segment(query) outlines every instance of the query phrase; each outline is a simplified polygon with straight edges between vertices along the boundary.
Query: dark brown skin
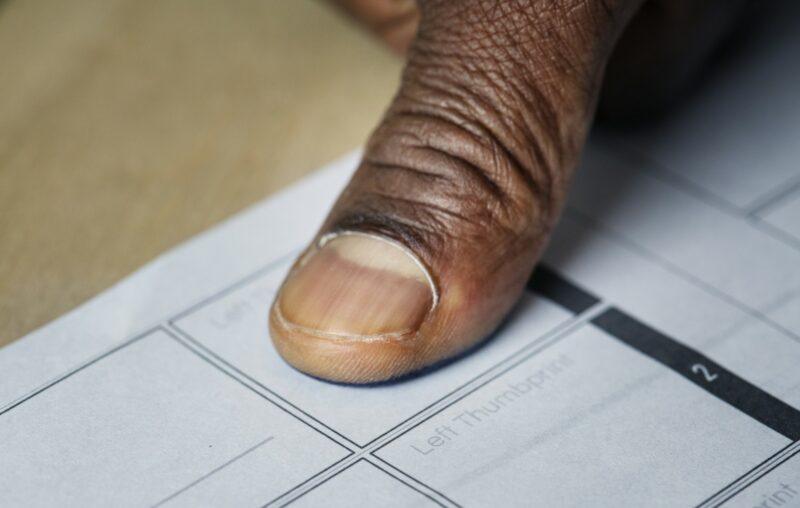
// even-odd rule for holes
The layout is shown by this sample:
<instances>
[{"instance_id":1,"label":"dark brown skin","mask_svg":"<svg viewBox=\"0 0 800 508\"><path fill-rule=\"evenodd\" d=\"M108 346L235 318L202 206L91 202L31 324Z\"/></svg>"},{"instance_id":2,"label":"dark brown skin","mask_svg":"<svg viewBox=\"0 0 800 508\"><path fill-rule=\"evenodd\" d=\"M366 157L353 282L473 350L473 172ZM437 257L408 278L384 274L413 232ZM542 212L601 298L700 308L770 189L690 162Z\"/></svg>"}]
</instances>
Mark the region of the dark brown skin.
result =
<instances>
[{"instance_id":1,"label":"dark brown skin","mask_svg":"<svg viewBox=\"0 0 800 508\"><path fill-rule=\"evenodd\" d=\"M400 0L337 0L340 5L400 53L407 51L407 62L398 93L369 140L362 164L324 223L306 259L317 253L317 242L330 233L355 232L387 240L362 259L356 250L330 248L330 266L300 261L276 300L269 322L277 350L296 367L317 376L338 381L361 383L395 378L458 354L486 337L508 313L520 295L556 223L594 115L609 62L613 71L604 96L612 117L615 109L630 117L655 108L646 100L649 93L659 105L684 84L733 22L735 9L719 9L720 2L673 1L670 8L642 7L642 0L421 0L416 4ZM396 269L406 274L394 303L410 295L427 295L416 308L413 328L379 336L367 331L381 328L386 317L352 314L353 302L369 302L370 292L346 278L363 271L361 262L376 270L368 280L397 280ZM686 61L674 47L689 38L700 49ZM327 286L309 284L308 266L322 274ZM413 257L389 262L394 244ZM427 309L432 298L426 280L431 279L436 302L420 321L419 309ZM350 308L352 328L332 318ZM621 99L629 88L640 90L630 105ZM684 35L670 40L676 22L683 21ZM338 323L335 332L303 323ZM691 38L708 29L710 19L715 26L708 38ZM394 295L383 286L375 285L376 294ZM615 46L622 36L618 60L612 60ZM390 321L405 322L402 310ZM655 76L659 88L648 90Z\"/></svg>"}]
</instances>

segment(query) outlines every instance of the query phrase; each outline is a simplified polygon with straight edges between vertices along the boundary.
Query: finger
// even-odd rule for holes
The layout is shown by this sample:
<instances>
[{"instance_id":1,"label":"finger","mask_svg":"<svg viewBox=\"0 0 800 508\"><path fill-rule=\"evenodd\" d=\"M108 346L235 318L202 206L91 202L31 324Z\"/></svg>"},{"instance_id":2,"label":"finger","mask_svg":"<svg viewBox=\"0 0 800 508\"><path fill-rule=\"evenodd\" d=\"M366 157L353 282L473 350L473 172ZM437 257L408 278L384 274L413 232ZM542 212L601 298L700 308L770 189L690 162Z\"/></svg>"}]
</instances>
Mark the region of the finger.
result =
<instances>
[{"instance_id":1,"label":"finger","mask_svg":"<svg viewBox=\"0 0 800 508\"><path fill-rule=\"evenodd\" d=\"M334 4L341 8L362 24L396 52L401 54L405 54L415 34L419 18L419 13L415 0L332 0Z\"/></svg>"},{"instance_id":2,"label":"finger","mask_svg":"<svg viewBox=\"0 0 800 508\"><path fill-rule=\"evenodd\" d=\"M270 329L276 349L290 364L313 375L337 381L361 383L398 377L457 354L489 335L518 298L555 223L591 119L604 64L617 36L639 3L635 1L569 0L499 2L482 0L444 1L421 1L421 21L396 98L369 141L363 161L306 253L298 260L280 290L270 314Z\"/></svg>"}]
</instances>

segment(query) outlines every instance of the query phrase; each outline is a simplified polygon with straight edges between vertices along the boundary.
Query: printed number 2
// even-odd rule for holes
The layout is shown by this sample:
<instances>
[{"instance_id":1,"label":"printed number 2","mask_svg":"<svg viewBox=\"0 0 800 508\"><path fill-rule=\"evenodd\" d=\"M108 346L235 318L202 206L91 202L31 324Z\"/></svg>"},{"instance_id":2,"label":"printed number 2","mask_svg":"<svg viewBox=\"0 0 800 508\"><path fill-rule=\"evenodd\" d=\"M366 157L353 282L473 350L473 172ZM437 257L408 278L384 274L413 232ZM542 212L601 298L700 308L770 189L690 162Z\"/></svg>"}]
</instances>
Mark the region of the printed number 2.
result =
<instances>
[{"instance_id":1,"label":"printed number 2","mask_svg":"<svg viewBox=\"0 0 800 508\"><path fill-rule=\"evenodd\" d=\"M698 374L702 374L707 382L712 382L718 378L718 374L712 374L705 365L699 363L692 365L691 369L693 373Z\"/></svg>"}]
</instances>

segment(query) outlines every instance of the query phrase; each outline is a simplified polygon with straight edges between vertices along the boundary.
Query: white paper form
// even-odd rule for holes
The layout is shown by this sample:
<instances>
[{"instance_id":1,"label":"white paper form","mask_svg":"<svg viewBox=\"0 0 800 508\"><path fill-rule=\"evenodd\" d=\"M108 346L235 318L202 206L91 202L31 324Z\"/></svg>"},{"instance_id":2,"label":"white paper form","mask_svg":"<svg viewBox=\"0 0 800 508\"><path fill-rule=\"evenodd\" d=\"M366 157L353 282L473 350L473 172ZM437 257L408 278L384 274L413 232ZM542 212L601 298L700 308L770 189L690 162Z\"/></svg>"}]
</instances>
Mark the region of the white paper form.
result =
<instances>
[{"instance_id":1,"label":"white paper form","mask_svg":"<svg viewBox=\"0 0 800 508\"><path fill-rule=\"evenodd\" d=\"M800 507L800 163L800 99L798 3L772 3L773 15L685 106L655 128L630 134L600 132L592 139L562 220L541 265L511 318L485 345L457 361L402 382L365 387L333 385L312 379L288 367L274 352L267 331L267 309L293 257L308 242L359 159L356 153L157 259L120 284L49 325L0 350L0 506L609 506Z\"/></svg>"}]
</instances>

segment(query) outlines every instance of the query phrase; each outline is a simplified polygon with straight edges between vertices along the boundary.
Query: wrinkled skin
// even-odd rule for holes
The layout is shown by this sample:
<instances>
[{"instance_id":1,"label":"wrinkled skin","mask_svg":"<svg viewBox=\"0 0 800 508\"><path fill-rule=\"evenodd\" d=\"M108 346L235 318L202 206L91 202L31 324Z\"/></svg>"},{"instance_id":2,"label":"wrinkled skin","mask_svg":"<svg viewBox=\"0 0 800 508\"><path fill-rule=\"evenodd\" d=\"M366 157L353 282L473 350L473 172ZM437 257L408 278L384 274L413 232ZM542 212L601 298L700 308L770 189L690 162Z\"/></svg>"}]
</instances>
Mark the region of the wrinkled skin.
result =
<instances>
[{"instance_id":1,"label":"wrinkled skin","mask_svg":"<svg viewBox=\"0 0 800 508\"><path fill-rule=\"evenodd\" d=\"M340 5L375 32L393 49L408 56L399 91L368 141L362 163L319 231L318 239L331 232L350 231L374 234L406 246L427 267L440 298L409 341L330 340L291 328L272 311L271 330L278 351L293 365L316 376L343 382L370 382L398 377L457 354L485 338L508 313L520 295L556 223L601 95L603 115L627 119L658 110L686 85L736 19L733 3L676 1L642 6L642 0L424 0L417 3L388 0L337 0ZM611 72L603 85L606 68Z\"/></svg>"}]
</instances>

